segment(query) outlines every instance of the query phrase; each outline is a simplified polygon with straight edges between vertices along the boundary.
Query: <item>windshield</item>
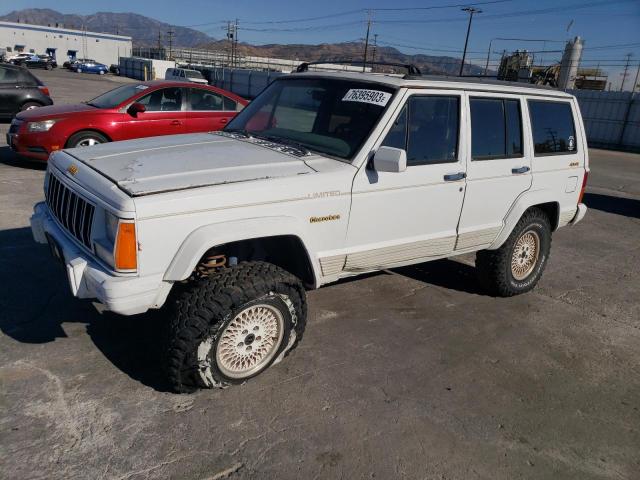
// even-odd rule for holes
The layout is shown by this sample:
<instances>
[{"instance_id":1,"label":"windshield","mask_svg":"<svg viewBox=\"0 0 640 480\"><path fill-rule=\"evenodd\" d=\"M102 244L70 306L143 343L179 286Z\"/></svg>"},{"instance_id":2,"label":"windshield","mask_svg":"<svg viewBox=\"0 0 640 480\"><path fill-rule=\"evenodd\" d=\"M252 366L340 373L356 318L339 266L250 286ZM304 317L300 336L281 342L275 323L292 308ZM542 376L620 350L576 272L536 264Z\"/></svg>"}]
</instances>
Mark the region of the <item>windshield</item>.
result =
<instances>
[{"instance_id":1,"label":"windshield","mask_svg":"<svg viewBox=\"0 0 640 480\"><path fill-rule=\"evenodd\" d=\"M288 79L275 81L229 123L225 131L234 131L290 145L294 144L309 150L349 160L356 154L380 118L395 90L391 87L375 84L336 79L290 78Z\"/></svg>"},{"instance_id":2,"label":"windshield","mask_svg":"<svg viewBox=\"0 0 640 480\"><path fill-rule=\"evenodd\" d=\"M148 88L146 85L130 84L118 87L103 94L87 102L87 104L98 108L108 109L116 107L134 95Z\"/></svg>"},{"instance_id":3,"label":"windshield","mask_svg":"<svg viewBox=\"0 0 640 480\"><path fill-rule=\"evenodd\" d=\"M186 70L186 77L189 78L203 79L204 78L202 74L198 71L192 70Z\"/></svg>"}]
</instances>

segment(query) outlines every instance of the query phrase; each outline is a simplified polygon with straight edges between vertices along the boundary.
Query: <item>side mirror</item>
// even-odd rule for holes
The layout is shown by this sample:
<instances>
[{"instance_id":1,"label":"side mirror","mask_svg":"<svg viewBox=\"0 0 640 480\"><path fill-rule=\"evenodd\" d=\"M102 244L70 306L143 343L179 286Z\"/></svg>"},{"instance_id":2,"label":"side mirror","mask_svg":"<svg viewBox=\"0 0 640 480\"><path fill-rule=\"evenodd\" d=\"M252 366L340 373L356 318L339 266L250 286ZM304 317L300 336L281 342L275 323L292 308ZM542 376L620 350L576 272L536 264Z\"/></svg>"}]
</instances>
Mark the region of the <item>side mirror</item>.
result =
<instances>
[{"instance_id":1,"label":"side mirror","mask_svg":"<svg viewBox=\"0 0 640 480\"><path fill-rule=\"evenodd\" d=\"M405 150L386 146L381 146L374 155L373 160L373 166L376 171L383 172L391 172L395 173L404 172L407 167L407 159Z\"/></svg>"},{"instance_id":2,"label":"side mirror","mask_svg":"<svg viewBox=\"0 0 640 480\"><path fill-rule=\"evenodd\" d=\"M127 111L130 115L135 117L138 113L142 113L146 111L146 106L140 103L134 103L132 104L131 104L127 110Z\"/></svg>"}]
</instances>

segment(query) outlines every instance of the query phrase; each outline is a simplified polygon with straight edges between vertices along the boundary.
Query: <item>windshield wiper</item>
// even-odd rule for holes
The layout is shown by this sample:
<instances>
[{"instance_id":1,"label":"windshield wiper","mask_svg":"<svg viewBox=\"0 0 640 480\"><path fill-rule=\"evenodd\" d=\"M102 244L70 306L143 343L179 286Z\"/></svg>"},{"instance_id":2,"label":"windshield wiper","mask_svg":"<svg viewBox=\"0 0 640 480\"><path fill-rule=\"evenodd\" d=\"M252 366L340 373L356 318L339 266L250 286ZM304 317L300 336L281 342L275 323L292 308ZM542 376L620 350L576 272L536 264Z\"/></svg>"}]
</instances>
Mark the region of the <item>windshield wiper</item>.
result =
<instances>
[{"instance_id":1,"label":"windshield wiper","mask_svg":"<svg viewBox=\"0 0 640 480\"><path fill-rule=\"evenodd\" d=\"M280 143L287 146L295 148L301 151L305 155L309 155L310 151L306 146L298 142L285 138L277 136L269 135L264 135L259 137L271 141L275 143Z\"/></svg>"},{"instance_id":2,"label":"windshield wiper","mask_svg":"<svg viewBox=\"0 0 640 480\"><path fill-rule=\"evenodd\" d=\"M253 136L246 129L242 129L236 128L238 129L224 129L223 132L230 133L238 134L243 136L246 138L250 138Z\"/></svg>"}]
</instances>

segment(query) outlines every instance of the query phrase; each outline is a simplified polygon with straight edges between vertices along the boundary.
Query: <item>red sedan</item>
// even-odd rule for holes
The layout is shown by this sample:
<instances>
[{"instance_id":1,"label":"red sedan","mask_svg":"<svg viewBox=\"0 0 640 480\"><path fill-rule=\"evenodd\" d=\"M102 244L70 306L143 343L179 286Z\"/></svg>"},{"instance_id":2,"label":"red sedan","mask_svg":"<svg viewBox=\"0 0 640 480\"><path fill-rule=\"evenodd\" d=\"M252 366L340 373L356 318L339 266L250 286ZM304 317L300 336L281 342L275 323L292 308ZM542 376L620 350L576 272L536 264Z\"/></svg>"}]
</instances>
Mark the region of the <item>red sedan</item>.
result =
<instances>
[{"instance_id":1,"label":"red sedan","mask_svg":"<svg viewBox=\"0 0 640 480\"><path fill-rule=\"evenodd\" d=\"M221 130L249 101L224 90L211 86L180 82L153 81L136 84L122 85L83 104L48 106L21 112L14 118L7 136L7 142L15 152L22 156L37 160L46 161L51 152L60 149L87 146L107 142L154 136Z\"/></svg>"}]
</instances>

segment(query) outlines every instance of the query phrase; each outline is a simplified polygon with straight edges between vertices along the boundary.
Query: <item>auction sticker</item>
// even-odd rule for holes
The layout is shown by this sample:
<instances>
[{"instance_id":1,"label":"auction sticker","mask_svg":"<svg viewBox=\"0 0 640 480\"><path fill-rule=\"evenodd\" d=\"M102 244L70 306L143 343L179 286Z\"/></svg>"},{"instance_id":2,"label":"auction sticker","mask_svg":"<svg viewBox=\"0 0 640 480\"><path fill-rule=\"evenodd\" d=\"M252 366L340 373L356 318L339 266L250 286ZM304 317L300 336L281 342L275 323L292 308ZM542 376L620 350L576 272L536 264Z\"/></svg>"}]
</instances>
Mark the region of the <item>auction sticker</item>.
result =
<instances>
[{"instance_id":1,"label":"auction sticker","mask_svg":"<svg viewBox=\"0 0 640 480\"><path fill-rule=\"evenodd\" d=\"M391 97L391 93L381 91L364 89L350 89L345 95L342 100L345 101L367 103L385 107Z\"/></svg>"}]
</instances>

